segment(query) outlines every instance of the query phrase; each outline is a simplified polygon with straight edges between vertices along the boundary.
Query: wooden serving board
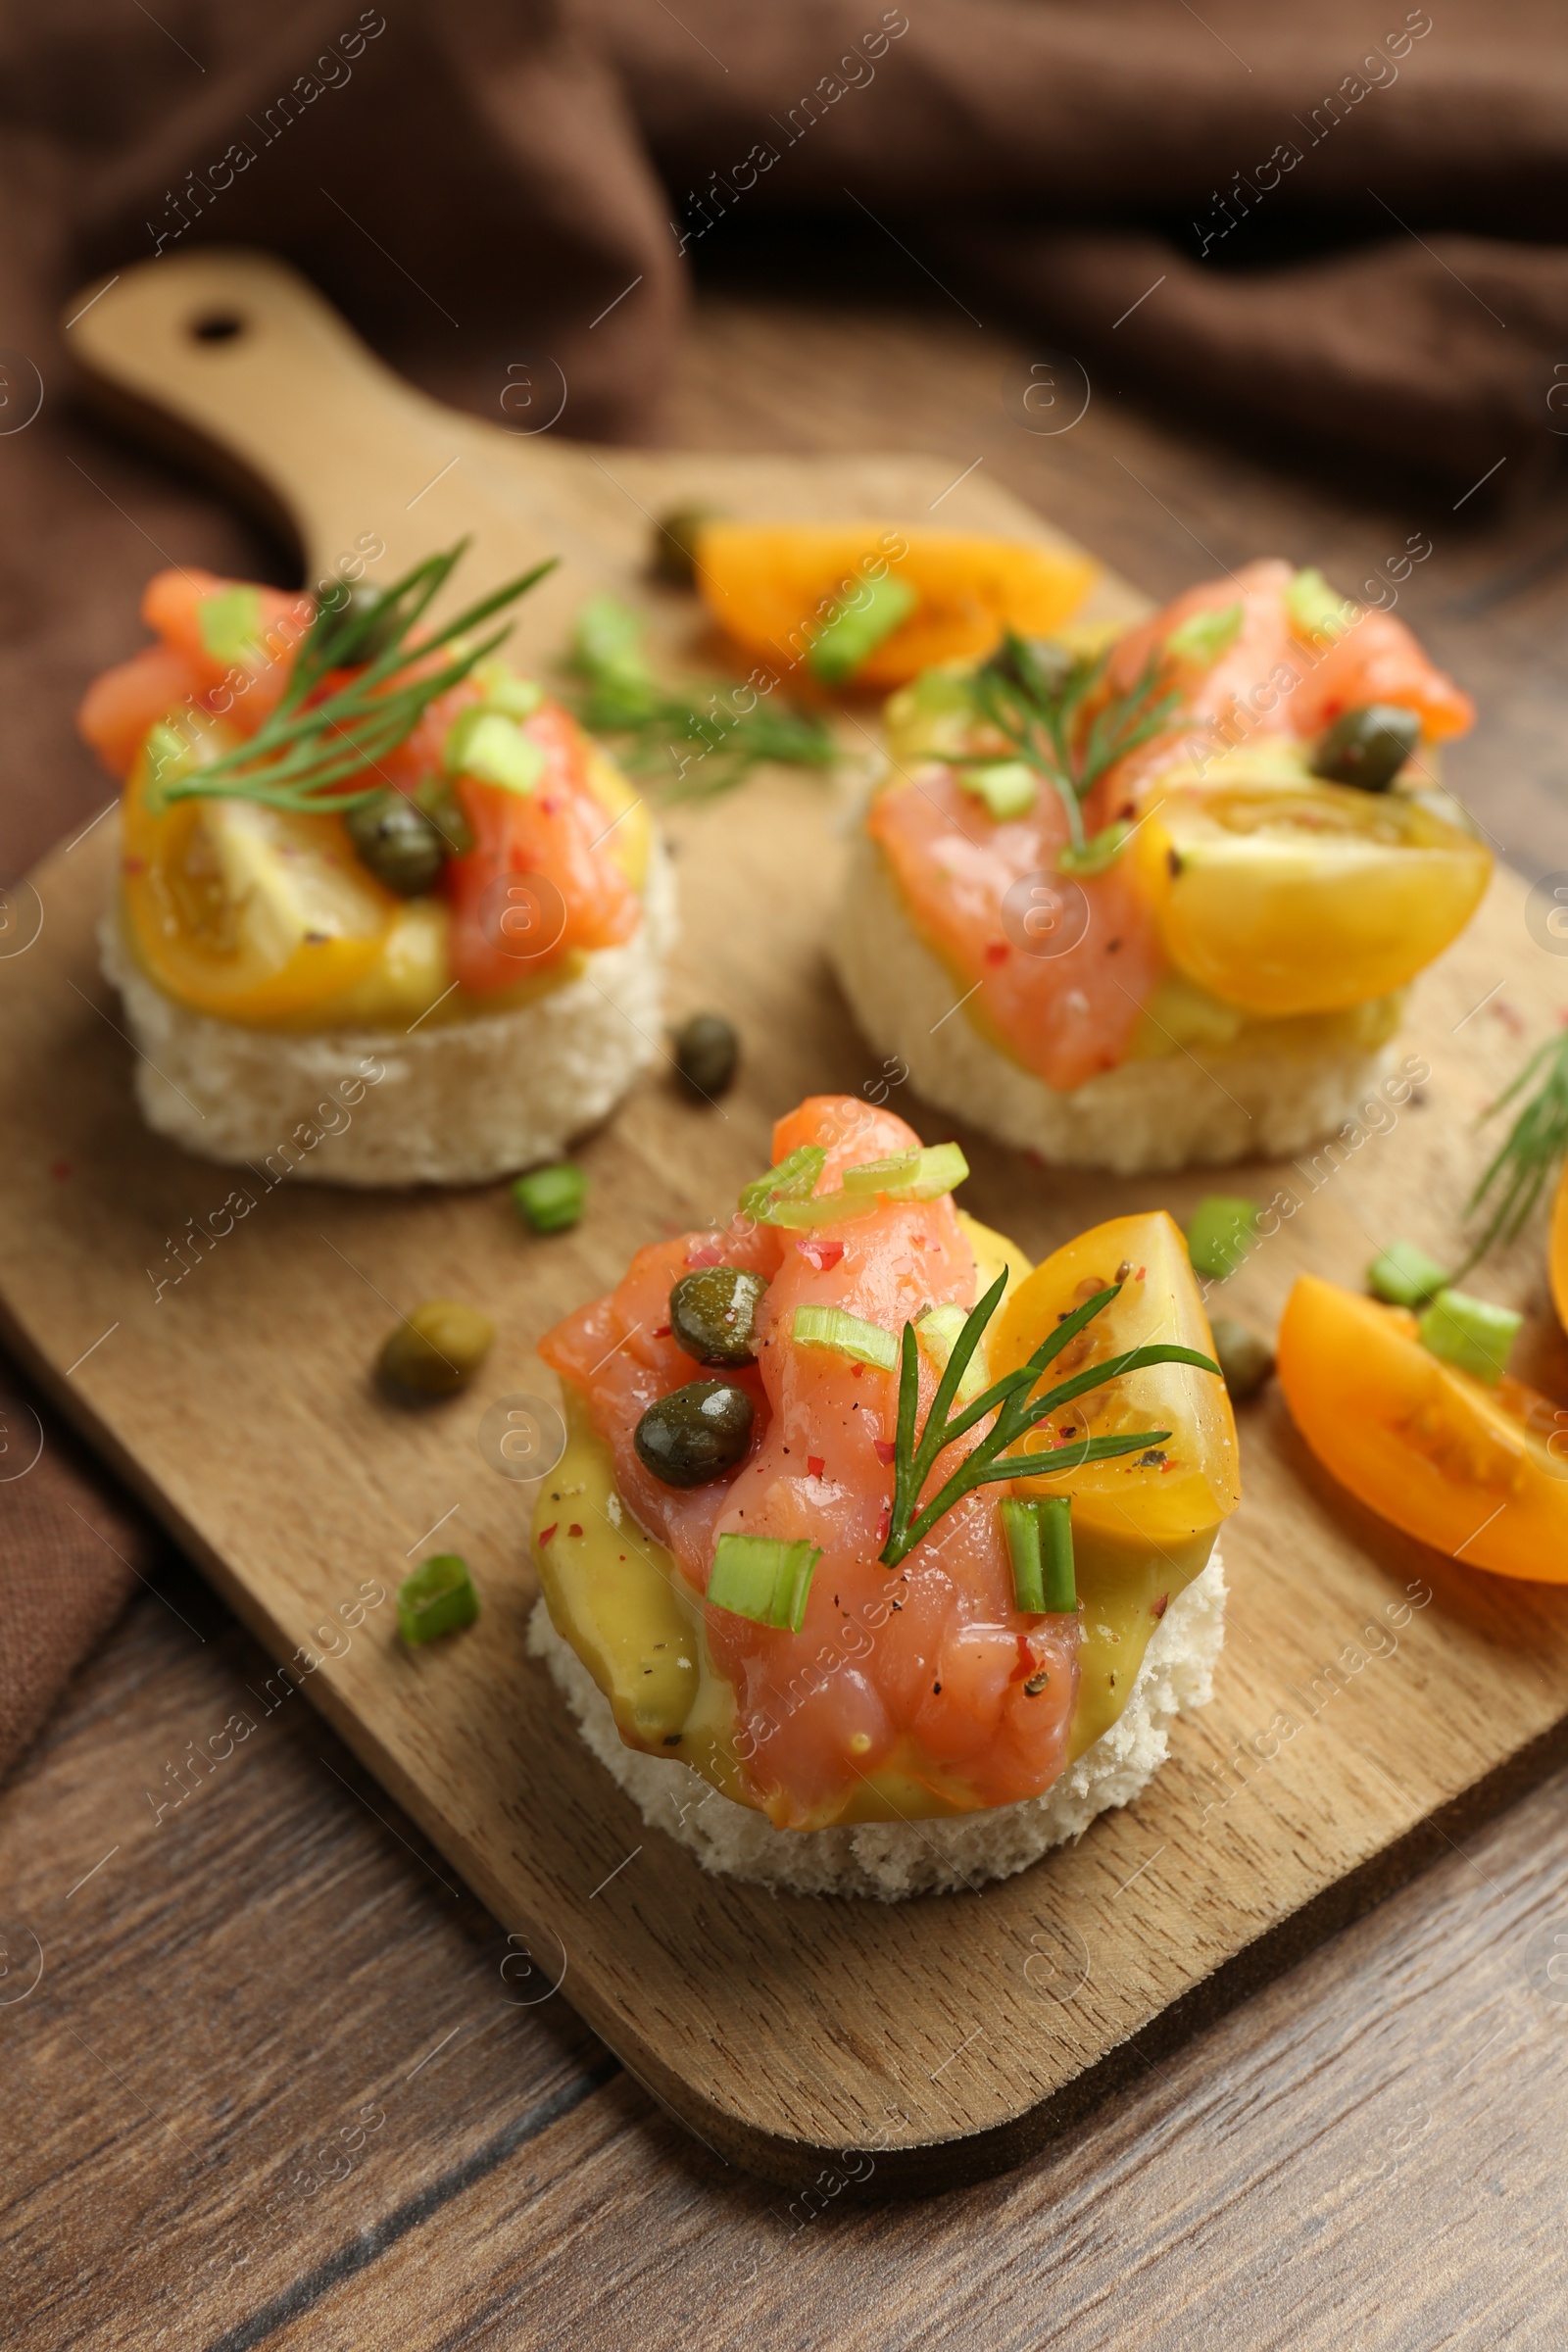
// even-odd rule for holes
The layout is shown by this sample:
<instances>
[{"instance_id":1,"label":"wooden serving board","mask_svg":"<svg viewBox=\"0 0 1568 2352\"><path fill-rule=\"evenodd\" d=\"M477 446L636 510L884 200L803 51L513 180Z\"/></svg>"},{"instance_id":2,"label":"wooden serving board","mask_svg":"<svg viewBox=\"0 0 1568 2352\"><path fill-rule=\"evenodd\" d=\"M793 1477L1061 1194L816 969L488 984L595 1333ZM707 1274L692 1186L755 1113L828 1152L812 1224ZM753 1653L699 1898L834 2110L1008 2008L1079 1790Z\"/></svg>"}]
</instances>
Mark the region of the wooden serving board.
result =
<instances>
[{"instance_id":1,"label":"wooden serving board","mask_svg":"<svg viewBox=\"0 0 1568 2352\"><path fill-rule=\"evenodd\" d=\"M713 1004L737 1020L747 1047L744 1080L718 1110L693 1107L656 1076L581 1152L594 1191L581 1228L548 1241L522 1233L502 1190L366 1196L234 1175L164 1146L139 1124L117 1003L96 975L93 931L113 879L109 825L53 854L18 897L0 966L0 1298L7 1335L253 1630L518 1941L518 1990L569 2000L671 2110L728 2159L790 2182L931 2189L1011 2164L1189 2030L1431 1858L1568 1745L1568 1590L1515 1585L1446 1563L1369 1517L1314 1469L1273 1395L1242 1414L1245 1500L1225 1539L1232 1611L1213 1705L1174 1730L1171 1760L1140 1801L1011 1882L901 1905L786 1898L712 1878L634 1810L586 1751L526 1642L530 1496L490 1466L478 1431L497 1398L551 1390L531 1343L560 1314L615 1281L637 1245L719 1215L766 1158L770 1120L808 1091L875 1089L882 1077L827 976L819 941L842 852L842 808L821 779L783 772L672 820L686 927L671 985L676 1011ZM374 365L302 282L257 257L207 254L150 264L104 292L74 331L117 403L262 492L300 539L312 579L368 531L386 543L385 572L470 529L469 589L552 551L567 560L518 628L528 657L547 661L590 586L648 597L667 645L695 651L692 606L640 584L651 513L696 491L739 512L929 516L949 468L910 458L767 461L576 449L485 426L414 395ZM1268 1323L1303 1266L1354 1282L1372 1250L1399 1233L1447 1252L1482 1151L1472 1120L1563 999L1565 969L1530 942L1518 880L1502 874L1468 936L1414 992L1407 1044L1431 1076L1314 1162L1238 1170L1220 1181L1277 1205L1272 1232L1219 1303ZM1093 1221L1158 1203L1181 1215L1215 1180L1060 1177L964 1132L971 1208L1040 1255ZM396 1312L437 1294L483 1300L502 1334L475 1391L447 1404L401 1412L377 1396L368 1370ZM390 1590L438 1542L468 1556L485 1607L473 1633L411 1656L395 1641ZM1546 1303L1539 1234L1493 1267L1488 1287L1530 1311L1522 1370L1568 1398L1568 1359ZM940 517L1041 536L1038 520L994 490L964 482ZM952 1130L902 1088L891 1097L930 1141ZM275 1674L255 1692L258 1710L293 1702ZM238 331L204 341L192 328L221 316ZM224 1205L237 1182L255 1199L238 1220ZM1139 605L1112 581L1103 609Z\"/></svg>"}]
</instances>

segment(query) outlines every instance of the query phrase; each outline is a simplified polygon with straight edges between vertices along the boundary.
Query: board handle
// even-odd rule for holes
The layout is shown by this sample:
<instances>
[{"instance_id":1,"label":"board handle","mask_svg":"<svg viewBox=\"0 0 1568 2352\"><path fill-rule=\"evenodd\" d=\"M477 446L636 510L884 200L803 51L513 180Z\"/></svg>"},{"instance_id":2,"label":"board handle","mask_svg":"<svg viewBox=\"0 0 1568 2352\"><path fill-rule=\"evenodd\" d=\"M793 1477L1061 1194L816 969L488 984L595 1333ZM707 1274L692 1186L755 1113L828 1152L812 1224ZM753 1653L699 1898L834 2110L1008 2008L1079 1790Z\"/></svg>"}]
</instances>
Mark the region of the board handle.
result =
<instances>
[{"instance_id":1,"label":"board handle","mask_svg":"<svg viewBox=\"0 0 1568 2352\"><path fill-rule=\"evenodd\" d=\"M237 249L204 248L134 266L81 290L67 307L66 325L91 396L114 419L176 458L193 462L251 504L311 564L333 561L337 538L364 519L366 483L408 482L411 497L469 431L483 430L409 386L376 359L309 281L271 255Z\"/></svg>"}]
</instances>

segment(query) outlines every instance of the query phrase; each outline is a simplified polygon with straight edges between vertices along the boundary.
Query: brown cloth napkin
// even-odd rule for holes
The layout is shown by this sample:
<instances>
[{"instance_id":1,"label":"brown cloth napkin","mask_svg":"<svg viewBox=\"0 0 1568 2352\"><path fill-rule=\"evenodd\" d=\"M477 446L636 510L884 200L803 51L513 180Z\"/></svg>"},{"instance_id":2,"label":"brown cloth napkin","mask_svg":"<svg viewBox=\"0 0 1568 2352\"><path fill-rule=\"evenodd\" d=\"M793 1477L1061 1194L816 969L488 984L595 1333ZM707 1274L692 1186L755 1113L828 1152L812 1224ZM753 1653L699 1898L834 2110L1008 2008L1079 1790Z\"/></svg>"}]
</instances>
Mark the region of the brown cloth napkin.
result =
<instances>
[{"instance_id":1,"label":"brown cloth napkin","mask_svg":"<svg viewBox=\"0 0 1568 2352\"><path fill-rule=\"evenodd\" d=\"M96 433L76 410L65 301L92 275L209 241L274 248L312 275L379 350L431 391L512 424L559 380L567 434L649 439L692 265L764 271L791 222L845 281L911 286L1050 358L1065 349L1102 384L1263 431L1276 454L1326 448L1445 475L1459 504L1486 478L1519 488L1552 465L1568 421L1568 253L1559 246L1568 168L1568 71L1556 0L1315 0L1311 8L1235 0L160 0L156 10L114 0L10 1L0 15L0 673L9 756L0 807L0 874L15 874L102 804L106 786L71 733L71 710L92 671L139 643L135 598L148 571L172 559L239 571L276 564L206 496ZM0 1450L0 1773L9 1765L151 1555L151 1535L98 1485L51 1424L39 1462L19 1477ZM14 1395L0 1416L30 1428Z\"/></svg>"}]
</instances>

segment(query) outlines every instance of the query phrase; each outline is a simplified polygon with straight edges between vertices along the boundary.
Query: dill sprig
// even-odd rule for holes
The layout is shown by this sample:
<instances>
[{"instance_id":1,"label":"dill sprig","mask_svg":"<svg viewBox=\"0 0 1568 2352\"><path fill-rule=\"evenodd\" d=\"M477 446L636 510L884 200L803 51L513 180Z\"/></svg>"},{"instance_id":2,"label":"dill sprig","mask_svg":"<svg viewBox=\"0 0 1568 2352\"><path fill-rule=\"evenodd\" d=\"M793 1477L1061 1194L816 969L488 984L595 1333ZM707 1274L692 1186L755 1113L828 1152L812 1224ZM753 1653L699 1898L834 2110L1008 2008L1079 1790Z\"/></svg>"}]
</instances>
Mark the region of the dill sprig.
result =
<instances>
[{"instance_id":1,"label":"dill sprig","mask_svg":"<svg viewBox=\"0 0 1568 2352\"><path fill-rule=\"evenodd\" d=\"M1024 1365L992 1385L952 1419L949 1411L986 1327L1005 1292L1007 1277L1004 1272L976 1304L955 1345L917 1442L918 1348L912 1324L904 1326L895 1457L895 1490L882 1564L894 1568L959 1500L985 1484L1060 1472L1159 1445L1173 1433L1165 1429L1080 1440L1002 1459L1026 1432L1079 1396L1138 1369L1163 1363L1187 1363L1220 1376L1212 1358L1177 1345L1158 1344L1138 1348L1087 1368L1031 1401L1030 1392L1051 1362L1119 1295L1121 1283L1110 1284L1062 1319ZM920 1494L941 1453L994 1411L993 1427L924 1507L918 1507Z\"/></svg>"},{"instance_id":2,"label":"dill sprig","mask_svg":"<svg viewBox=\"0 0 1568 2352\"><path fill-rule=\"evenodd\" d=\"M1451 1282L1470 1270L1498 1241L1511 1242L1521 1231L1543 1192L1568 1152L1568 1031L1539 1046L1504 1092L1487 1108L1482 1120L1493 1118L1528 1089L1539 1072L1545 1072L1534 1094L1519 1111L1505 1139L1479 1181L1466 1207L1467 1217L1476 1214L1494 1192L1496 1196L1485 1230Z\"/></svg>"},{"instance_id":3,"label":"dill sprig","mask_svg":"<svg viewBox=\"0 0 1568 2352\"><path fill-rule=\"evenodd\" d=\"M1024 639L1008 628L998 651L972 674L971 691L978 713L1005 738L1016 757L1032 767L1057 791L1067 815L1072 852L1082 855L1086 845L1080 806L1096 782L1119 760L1166 727L1180 701L1179 688L1162 685L1167 662L1162 648L1153 652L1135 685L1127 693L1111 695L1085 724L1083 711L1103 681L1113 648L1085 657ZM995 759L994 755L962 755L956 764L980 764Z\"/></svg>"},{"instance_id":4,"label":"dill sprig","mask_svg":"<svg viewBox=\"0 0 1568 2352\"><path fill-rule=\"evenodd\" d=\"M705 707L695 701L696 685L684 694L665 691L655 678L643 651L644 625L640 615L606 595L588 601L577 619L569 664L586 688L574 698L576 716L591 731L614 737L616 758L632 773L664 779L669 799L707 798L730 789L763 760L825 767L838 756L832 734L823 719L788 704L775 705L748 687L710 688ZM754 697L749 710L734 708L735 694L750 691Z\"/></svg>"},{"instance_id":5,"label":"dill sprig","mask_svg":"<svg viewBox=\"0 0 1568 2352\"><path fill-rule=\"evenodd\" d=\"M466 637L553 569L558 559L547 560L474 603L437 630L411 644L411 634L470 545L466 537L445 553L430 556L374 599L328 594L319 605L302 640L284 693L262 726L243 744L201 766L180 768L165 781L154 775L156 797L163 804L189 797L240 798L287 811L343 813L372 798L382 787L378 777L355 791L339 788L389 756L414 730L432 702L461 681L510 634L511 623L474 645ZM450 645L453 659L389 687L387 683ZM354 670L345 684L312 702L331 671Z\"/></svg>"}]
</instances>

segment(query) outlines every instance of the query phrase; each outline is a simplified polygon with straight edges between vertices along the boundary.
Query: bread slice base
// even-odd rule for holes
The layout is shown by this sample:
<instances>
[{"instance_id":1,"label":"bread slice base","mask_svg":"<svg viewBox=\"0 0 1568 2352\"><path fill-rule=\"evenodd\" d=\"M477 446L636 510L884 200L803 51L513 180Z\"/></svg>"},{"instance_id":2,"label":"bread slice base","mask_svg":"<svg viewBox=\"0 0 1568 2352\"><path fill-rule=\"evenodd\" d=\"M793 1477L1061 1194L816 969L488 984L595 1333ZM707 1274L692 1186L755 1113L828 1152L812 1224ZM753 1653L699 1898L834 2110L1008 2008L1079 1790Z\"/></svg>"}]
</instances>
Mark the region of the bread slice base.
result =
<instances>
[{"instance_id":1,"label":"bread slice base","mask_svg":"<svg viewBox=\"0 0 1568 2352\"><path fill-rule=\"evenodd\" d=\"M137 1059L135 1093L149 1126L202 1157L299 1180L355 1187L479 1183L560 1157L571 1141L607 1114L662 1048L663 965L676 929L673 874L666 853L656 842L649 864L642 922L629 942L593 953L578 976L528 1005L462 1022L390 1030L295 1034L244 1027L186 1009L148 979L126 952L117 909L100 926L101 968L121 994Z\"/></svg>"},{"instance_id":2,"label":"bread slice base","mask_svg":"<svg viewBox=\"0 0 1568 2352\"><path fill-rule=\"evenodd\" d=\"M1251 1049L1178 1051L1167 1057L1131 1059L1063 1094L991 1045L956 1005L954 979L913 927L877 845L859 833L829 939L832 961L858 1022L876 1053L902 1058L915 1087L928 1102L1054 1164L1135 1174L1293 1153L1345 1124L1396 1067L1398 1046L1283 1052L1277 1043Z\"/></svg>"},{"instance_id":3,"label":"bread slice base","mask_svg":"<svg viewBox=\"0 0 1568 2352\"><path fill-rule=\"evenodd\" d=\"M766 1885L776 1892L868 1896L886 1901L975 1886L1024 1870L1053 1847L1081 1836L1098 1814L1135 1800L1167 1756L1169 1726L1176 1714L1206 1704L1223 1640L1226 1586L1218 1547L1200 1576L1171 1601L1152 1640L1122 1716L1040 1796L987 1811L948 1818L835 1827L807 1833L775 1829L765 1816L727 1799L684 1763L653 1756L622 1744L607 1700L539 1599L529 1620L529 1651L545 1661L593 1753L637 1805L645 1821L689 1848L707 1871Z\"/></svg>"}]
</instances>

